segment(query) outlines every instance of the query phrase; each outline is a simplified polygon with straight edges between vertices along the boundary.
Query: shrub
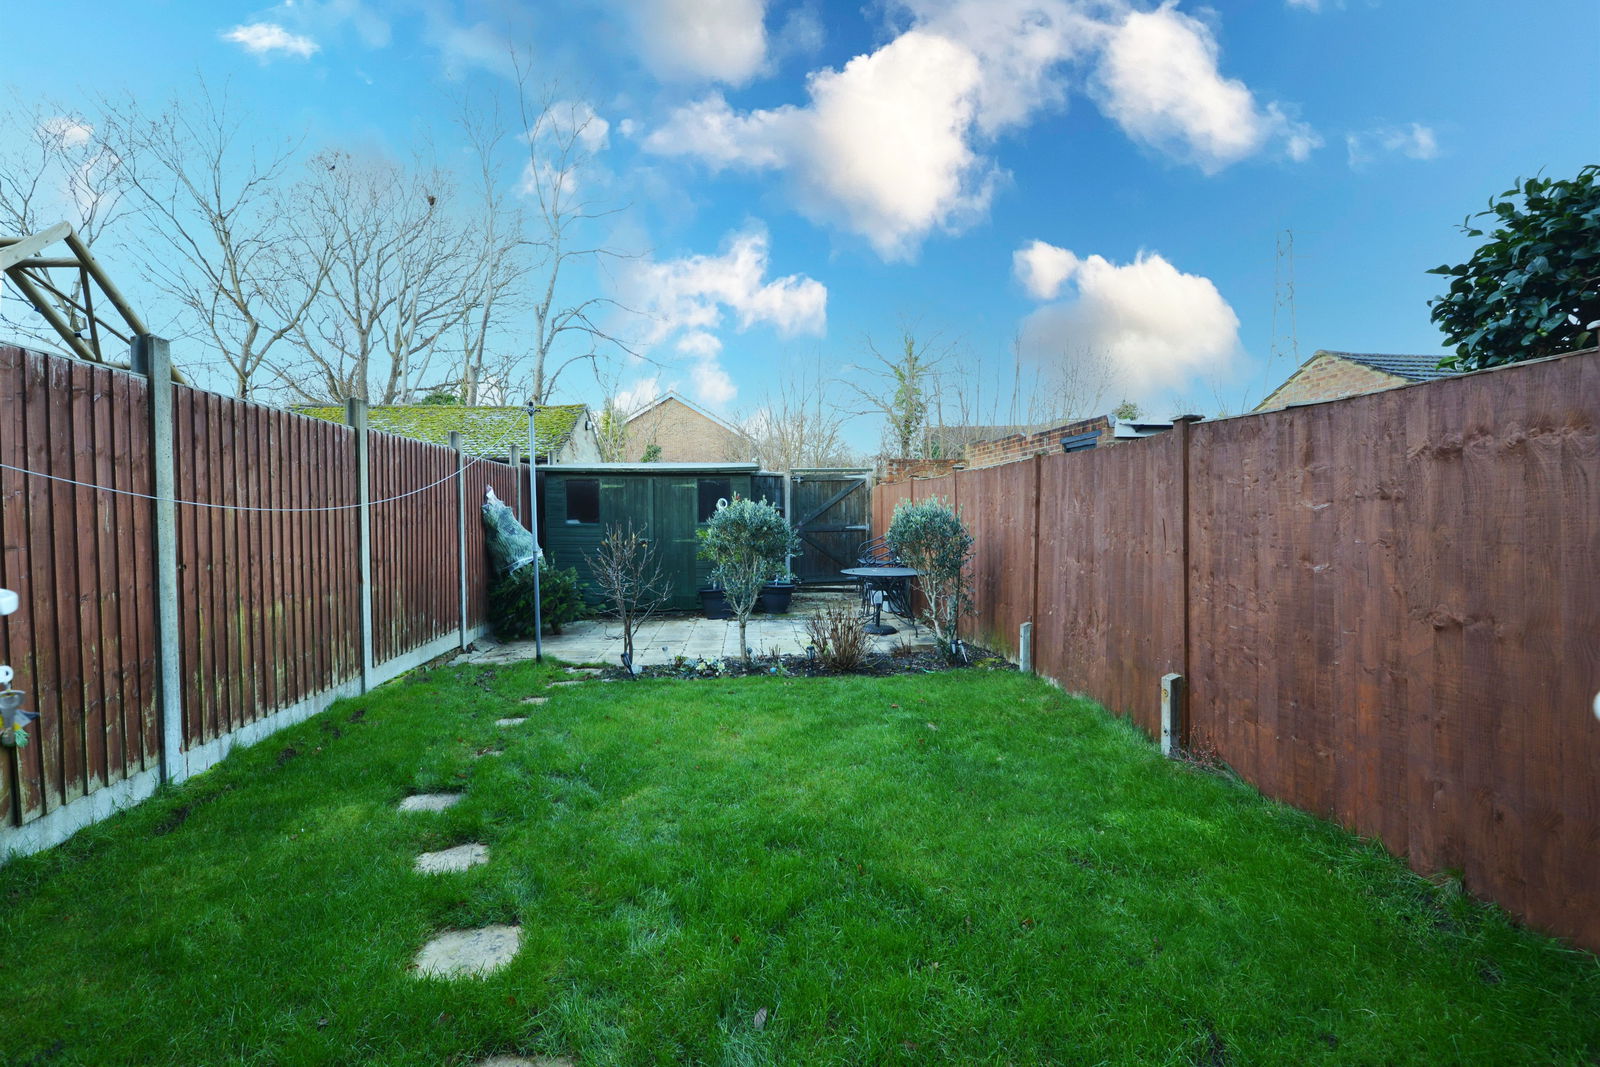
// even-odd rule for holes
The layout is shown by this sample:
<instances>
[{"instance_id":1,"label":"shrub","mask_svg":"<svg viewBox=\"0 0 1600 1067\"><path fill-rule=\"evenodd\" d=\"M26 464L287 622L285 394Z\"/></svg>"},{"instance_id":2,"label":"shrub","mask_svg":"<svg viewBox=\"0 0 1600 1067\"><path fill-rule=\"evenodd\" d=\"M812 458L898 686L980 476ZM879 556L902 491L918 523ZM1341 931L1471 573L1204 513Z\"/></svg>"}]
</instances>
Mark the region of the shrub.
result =
<instances>
[{"instance_id":1,"label":"shrub","mask_svg":"<svg viewBox=\"0 0 1600 1067\"><path fill-rule=\"evenodd\" d=\"M605 599L608 611L621 625L623 637L622 664L633 674L634 638L639 628L670 596L670 582L663 572L661 561L654 548L630 523L610 526L596 552L585 556L595 583Z\"/></svg>"},{"instance_id":2,"label":"shrub","mask_svg":"<svg viewBox=\"0 0 1600 1067\"><path fill-rule=\"evenodd\" d=\"M912 502L904 501L897 505L885 539L904 564L919 572L918 584L927 603L925 619L945 655L952 657L959 648L957 628L961 617L975 610L966 568L971 561L973 539L957 514L938 497Z\"/></svg>"},{"instance_id":3,"label":"shrub","mask_svg":"<svg viewBox=\"0 0 1600 1067\"><path fill-rule=\"evenodd\" d=\"M787 555L800 549L799 541L776 508L765 500L759 502L735 496L731 503L721 504L700 533L700 557L712 562L711 580L722 590L739 623L739 646L747 660L746 625L763 587L775 574L786 570Z\"/></svg>"},{"instance_id":4,"label":"shrub","mask_svg":"<svg viewBox=\"0 0 1600 1067\"><path fill-rule=\"evenodd\" d=\"M525 565L496 581L489 592L489 620L500 640L521 640L533 637L535 616L534 567ZM564 624L583 618L587 610L581 595L578 576L574 568L556 569L545 563L539 563L540 606L544 625L551 634L561 634Z\"/></svg>"},{"instance_id":5,"label":"shrub","mask_svg":"<svg viewBox=\"0 0 1600 1067\"><path fill-rule=\"evenodd\" d=\"M807 633L818 659L831 670L846 672L858 669L865 660L871 646L859 605L853 602L835 602L827 605L818 613L810 617L807 623Z\"/></svg>"}]
</instances>

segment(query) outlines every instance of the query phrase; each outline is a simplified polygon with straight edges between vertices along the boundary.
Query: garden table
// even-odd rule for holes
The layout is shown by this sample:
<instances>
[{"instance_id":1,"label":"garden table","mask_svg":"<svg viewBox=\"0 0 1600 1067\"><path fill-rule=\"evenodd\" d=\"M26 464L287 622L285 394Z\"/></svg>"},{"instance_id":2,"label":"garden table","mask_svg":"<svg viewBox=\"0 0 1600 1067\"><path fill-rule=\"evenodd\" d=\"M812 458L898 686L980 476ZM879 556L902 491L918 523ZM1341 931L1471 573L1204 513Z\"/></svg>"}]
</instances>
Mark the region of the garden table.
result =
<instances>
[{"instance_id":1,"label":"garden table","mask_svg":"<svg viewBox=\"0 0 1600 1067\"><path fill-rule=\"evenodd\" d=\"M881 591L890 584L903 582L906 586L904 601L909 612L909 581L920 573L912 568L900 566L864 566L842 569L840 573L856 578L862 582L864 598L867 590L875 587ZM881 623L882 596L875 601L873 622L865 627L866 632L878 636L895 634L899 630Z\"/></svg>"}]
</instances>

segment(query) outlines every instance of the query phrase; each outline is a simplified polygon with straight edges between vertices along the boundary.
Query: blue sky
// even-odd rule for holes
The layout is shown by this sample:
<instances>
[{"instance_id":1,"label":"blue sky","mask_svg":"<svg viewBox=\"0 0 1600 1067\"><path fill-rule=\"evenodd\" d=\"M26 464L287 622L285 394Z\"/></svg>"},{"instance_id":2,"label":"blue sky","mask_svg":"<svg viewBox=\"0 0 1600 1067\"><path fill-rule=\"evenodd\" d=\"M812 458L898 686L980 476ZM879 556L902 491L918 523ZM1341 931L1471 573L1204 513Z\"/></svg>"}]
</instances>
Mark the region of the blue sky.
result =
<instances>
[{"instance_id":1,"label":"blue sky","mask_svg":"<svg viewBox=\"0 0 1600 1067\"><path fill-rule=\"evenodd\" d=\"M455 100L506 91L509 49L529 49L540 77L591 107L607 129L588 179L599 200L621 208L596 236L635 255L618 272L571 277L577 291L615 295L647 314L618 324L654 362L621 365L622 384L641 392L672 386L721 413L750 412L785 371L808 365L839 373L865 359L865 338L892 349L903 324L955 348L973 378L951 391L985 389L976 414L1006 417L1006 408L981 410L1014 375L1013 338L1020 338L1024 398L1052 388L1061 365L1093 367L1108 406L1126 397L1163 416L1178 407L1210 413L1250 405L1293 369L1276 349L1442 352L1425 302L1441 288L1426 268L1471 254L1456 224L1521 174L1571 175L1600 156L1600 72L1567 43L1600 40L1600 6L1589 0L1510 5L1490 0L1241 0L1216 6L1139 0L918 0L888 5L662 0L560 6L440 0L296 0L280 4L0 2L8 81L20 95L90 110L95 94L126 91L152 102L191 88L196 74L227 89L263 142L303 134L307 146L402 154L423 137L447 160L456 149ZM1278 242L1294 230L1295 336L1280 306ZM592 382L572 378L567 398L596 400ZM862 419L851 439L870 448L877 426Z\"/></svg>"}]
</instances>

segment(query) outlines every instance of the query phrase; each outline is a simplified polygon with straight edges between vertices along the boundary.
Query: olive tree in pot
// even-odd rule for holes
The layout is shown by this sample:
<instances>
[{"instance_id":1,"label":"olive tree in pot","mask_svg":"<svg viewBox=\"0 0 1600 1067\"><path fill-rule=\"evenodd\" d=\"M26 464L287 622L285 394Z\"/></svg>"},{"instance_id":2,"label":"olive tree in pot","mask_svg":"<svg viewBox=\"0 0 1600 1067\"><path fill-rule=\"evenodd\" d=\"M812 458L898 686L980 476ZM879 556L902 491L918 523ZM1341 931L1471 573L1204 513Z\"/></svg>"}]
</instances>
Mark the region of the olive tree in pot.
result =
<instances>
[{"instance_id":1,"label":"olive tree in pot","mask_svg":"<svg viewBox=\"0 0 1600 1067\"><path fill-rule=\"evenodd\" d=\"M903 501L897 505L885 539L904 564L918 572L918 582L927 604L925 617L942 652L952 659L961 650L957 629L960 619L974 610L972 590L966 569L971 560L974 540L957 514L937 496L913 502Z\"/></svg>"},{"instance_id":2,"label":"olive tree in pot","mask_svg":"<svg viewBox=\"0 0 1600 1067\"><path fill-rule=\"evenodd\" d=\"M720 504L700 534L699 555L712 563L711 580L722 589L729 606L739 623L739 646L745 659L750 659L745 629L763 588L775 574L784 569L788 554L801 550L798 540L776 508L765 500L759 502L735 496L731 503Z\"/></svg>"}]
</instances>

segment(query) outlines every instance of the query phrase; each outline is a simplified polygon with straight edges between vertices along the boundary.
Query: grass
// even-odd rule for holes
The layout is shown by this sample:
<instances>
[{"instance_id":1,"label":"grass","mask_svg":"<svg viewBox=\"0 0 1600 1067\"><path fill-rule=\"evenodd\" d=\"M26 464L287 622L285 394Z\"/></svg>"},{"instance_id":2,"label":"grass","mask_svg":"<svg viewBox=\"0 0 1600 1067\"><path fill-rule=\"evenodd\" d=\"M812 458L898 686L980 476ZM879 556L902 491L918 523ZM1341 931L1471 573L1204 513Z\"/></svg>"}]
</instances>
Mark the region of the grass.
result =
<instances>
[{"instance_id":1,"label":"grass","mask_svg":"<svg viewBox=\"0 0 1600 1067\"><path fill-rule=\"evenodd\" d=\"M1223 778L1164 761L1129 725L1023 676L972 671L883 679L598 683L544 690L551 666L435 670L340 705L52 851L0 868L5 1010L0 1015L0 1054L11 1064L468 1064L493 1053L562 1055L584 1064L1109 1063L1113 1064L1590 1063L1600 1054L1600 962L1513 926L1498 911L1413 876L1379 849ZM508 968L484 979L450 982L408 974L409 959L435 930L520 921L524 948ZM491 862L465 873L422 877L409 869L416 853L474 840L491 845ZM445 813L401 815L393 807L407 793L464 787L467 799ZM493 719L519 713L530 721L504 730ZM519 698L543 691L550 703L527 708Z\"/></svg>"}]
</instances>

